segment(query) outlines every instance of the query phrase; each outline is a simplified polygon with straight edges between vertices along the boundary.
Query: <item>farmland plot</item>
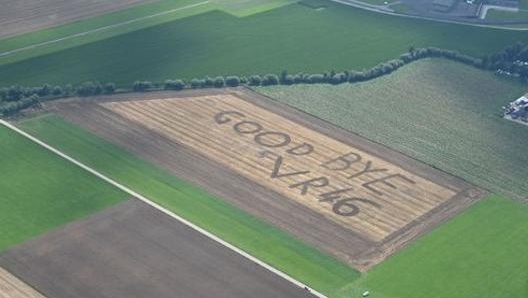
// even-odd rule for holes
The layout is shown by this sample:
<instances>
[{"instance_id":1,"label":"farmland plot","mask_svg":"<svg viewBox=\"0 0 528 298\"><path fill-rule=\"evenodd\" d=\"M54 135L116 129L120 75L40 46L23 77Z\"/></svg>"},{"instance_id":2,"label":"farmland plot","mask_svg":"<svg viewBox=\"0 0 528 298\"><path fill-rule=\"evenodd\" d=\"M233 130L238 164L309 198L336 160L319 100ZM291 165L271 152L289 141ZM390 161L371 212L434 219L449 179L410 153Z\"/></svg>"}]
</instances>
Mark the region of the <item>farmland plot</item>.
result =
<instances>
[{"instance_id":1,"label":"farmland plot","mask_svg":"<svg viewBox=\"0 0 528 298\"><path fill-rule=\"evenodd\" d=\"M0 264L33 285L48 297L59 298L106 298L123 297L138 298L153 297L162 298L185 297L210 297L227 298L236 297L259 298L273 297L316 298L308 291L295 285L201 234L196 231L145 203L136 199L132 199L65 226L8 251L0 255Z\"/></svg>"},{"instance_id":2,"label":"farmland plot","mask_svg":"<svg viewBox=\"0 0 528 298\"><path fill-rule=\"evenodd\" d=\"M147 2L153 2L157 0L114 0L110 1L90 0L48 0L44 1L22 0L13 1L7 0L0 0L0 39L19 34L29 32L95 16L96 15L110 12Z\"/></svg>"},{"instance_id":3,"label":"farmland plot","mask_svg":"<svg viewBox=\"0 0 528 298\"><path fill-rule=\"evenodd\" d=\"M283 106L278 107L256 94L243 92L217 94L201 91L177 98L171 93L152 94L149 100L131 100L130 96L141 97L145 95L123 95L98 104L73 102L54 105L58 113L125 147L135 153L155 162L235 204L245 210L269 221L362 270L368 268L426 230L454 214L480 197L480 191L455 178L436 171L387 149Z\"/></svg>"}]
</instances>

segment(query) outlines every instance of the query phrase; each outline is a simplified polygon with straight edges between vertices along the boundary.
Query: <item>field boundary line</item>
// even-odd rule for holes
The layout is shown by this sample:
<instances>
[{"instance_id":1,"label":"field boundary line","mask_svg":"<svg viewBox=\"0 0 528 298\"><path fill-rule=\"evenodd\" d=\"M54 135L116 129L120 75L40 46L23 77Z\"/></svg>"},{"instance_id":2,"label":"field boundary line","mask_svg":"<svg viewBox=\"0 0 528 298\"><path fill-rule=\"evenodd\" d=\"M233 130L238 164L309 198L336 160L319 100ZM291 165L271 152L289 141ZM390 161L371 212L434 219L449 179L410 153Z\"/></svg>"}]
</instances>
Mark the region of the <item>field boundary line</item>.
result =
<instances>
[{"instance_id":1,"label":"field boundary line","mask_svg":"<svg viewBox=\"0 0 528 298\"><path fill-rule=\"evenodd\" d=\"M39 145L94 175L108 183L131 195L165 214L177 220L196 231L214 241L233 251L266 269L284 279L301 288L305 289L310 293L320 298L330 298L323 294L309 287L305 284L299 281L285 273L264 262L241 249L225 241L204 229L196 225L158 204L152 201L110 178L100 173L94 169L86 165L39 139L27 133L8 122L4 120L0 119L0 124L1 124Z\"/></svg>"},{"instance_id":2,"label":"field boundary line","mask_svg":"<svg viewBox=\"0 0 528 298\"><path fill-rule=\"evenodd\" d=\"M4 52L0 53L0 58L1 58L20 52L32 49L51 44L75 38L80 37L121 26L127 25L147 19L153 18L164 15L183 10L200 6L206 4L210 3L210 0L206 0L201 2L165 11L160 12L155 14L145 16L114 24L109 25L86 31L77 33L71 35L56 39L43 42Z\"/></svg>"}]
</instances>

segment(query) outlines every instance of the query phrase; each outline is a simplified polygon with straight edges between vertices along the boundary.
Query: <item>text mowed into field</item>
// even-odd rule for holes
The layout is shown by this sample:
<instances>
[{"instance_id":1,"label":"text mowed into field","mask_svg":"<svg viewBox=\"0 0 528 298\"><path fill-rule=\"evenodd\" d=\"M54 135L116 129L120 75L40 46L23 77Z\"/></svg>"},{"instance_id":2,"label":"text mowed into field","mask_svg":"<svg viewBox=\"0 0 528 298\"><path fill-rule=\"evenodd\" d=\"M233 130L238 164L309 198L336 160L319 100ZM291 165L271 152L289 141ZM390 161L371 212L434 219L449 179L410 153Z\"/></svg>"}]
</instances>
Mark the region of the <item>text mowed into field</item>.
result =
<instances>
[{"instance_id":1,"label":"text mowed into field","mask_svg":"<svg viewBox=\"0 0 528 298\"><path fill-rule=\"evenodd\" d=\"M182 143L253 180L270 188L320 213L329 219L374 241L380 241L456 195L458 190L439 185L412 173L400 167L352 146L348 145L291 121L232 95L221 95L173 99L169 98L140 101L112 102L101 104L106 108L128 119L139 122L164 136Z\"/></svg>"},{"instance_id":2,"label":"text mowed into field","mask_svg":"<svg viewBox=\"0 0 528 298\"><path fill-rule=\"evenodd\" d=\"M462 210L480 198L483 192L462 180L439 171L406 156L294 109L247 90L209 90L118 95L92 100L78 100L48 104L48 108L65 118L192 183L238 207L294 235L303 241L338 258L359 270L367 270L424 233Z\"/></svg>"}]
</instances>

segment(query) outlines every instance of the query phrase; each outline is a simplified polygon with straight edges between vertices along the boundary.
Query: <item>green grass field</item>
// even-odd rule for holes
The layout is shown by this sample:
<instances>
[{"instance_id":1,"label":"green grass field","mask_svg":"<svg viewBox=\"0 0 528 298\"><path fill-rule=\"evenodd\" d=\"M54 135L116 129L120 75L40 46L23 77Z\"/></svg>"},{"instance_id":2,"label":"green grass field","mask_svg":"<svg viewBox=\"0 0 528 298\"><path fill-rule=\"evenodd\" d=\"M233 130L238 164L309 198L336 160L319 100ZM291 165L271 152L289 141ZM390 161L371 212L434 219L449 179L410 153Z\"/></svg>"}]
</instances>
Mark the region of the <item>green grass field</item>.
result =
<instances>
[{"instance_id":1,"label":"green grass field","mask_svg":"<svg viewBox=\"0 0 528 298\"><path fill-rule=\"evenodd\" d=\"M128 195L74 165L70 163L5 127L0 124L0 162L2 170L0 172L0 252L10 247L23 242L52 229L114 204L128 197Z\"/></svg>"},{"instance_id":2,"label":"green grass field","mask_svg":"<svg viewBox=\"0 0 528 298\"><path fill-rule=\"evenodd\" d=\"M519 21L528 22L528 11L511 12L507 11L494 10L492 9L487 12L486 16L486 20L503 21Z\"/></svg>"},{"instance_id":3,"label":"green grass field","mask_svg":"<svg viewBox=\"0 0 528 298\"><path fill-rule=\"evenodd\" d=\"M278 8L289 4L296 3L298 0L212 0L212 3L216 5L217 8L238 17L246 17L255 14Z\"/></svg>"},{"instance_id":4,"label":"green grass field","mask_svg":"<svg viewBox=\"0 0 528 298\"><path fill-rule=\"evenodd\" d=\"M111 13L98 16L91 18L70 23L51 28L23 34L0 40L0 53L6 52L26 47L33 45L65 38L87 31L100 30L86 35L55 42L48 45L41 45L37 48L24 51L4 57L0 56L0 64L10 63L21 60L54 52L119 35L144 28L213 10L215 7L210 3L202 3L206 0L164 0L137 6ZM122 25L116 25L124 22L132 22ZM111 26L103 31L101 28ZM148 16L159 15L155 17Z\"/></svg>"},{"instance_id":5,"label":"green grass field","mask_svg":"<svg viewBox=\"0 0 528 298\"><path fill-rule=\"evenodd\" d=\"M222 200L182 181L168 173L150 164L139 159L116 146L70 124L52 115L24 121L16 125L21 128L58 148L66 153L137 192L158 203L218 236L318 290L332 297L337 297L339 291L359 277L359 273L342 263L298 241L274 227L233 207Z\"/></svg>"},{"instance_id":6,"label":"green grass field","mask_svg":"<svg viewBox=\"0 0 528 298\"><path fill-rule=\"evenodd\" d=\"M448 297L465 298L528 297L528 255L526 251L528 244L528 207L499 196L493 196L480 202L461 215L446 223L407 248L363 275L353 286L343 292L352 297L361 297L349 295L369 289L372 298L444 298Z\"/></svg>"},{"instance_id":7,"label":"green grass field","mask_svg":"<svg viewBox=\"0 0 528 298\"><path fill-rule=\"evenodd\" d=\"M528 41L528 36L521 32L431 22L376 14L331 2L325 1L326 9L318 10L297 4L288 5L242 18L218 10L170 22L27 60L0 66L0 85L24 84L28 85L77 83L88 80L110 81L129 86L138 79L162 82L167 79L235 74L240 75L275 73L287 70L291 73L300 71L313 73L332 70L361 69L397 57L411 46L434 46L456 50L475 56L493 52L520 40Z\"/></svg>"},{"instance_id":8,"label":"green grass field","mask_svg":"<svg viewBox=\"0 0 528 298\"><path fill-rule=\"evenodd\" d=\"M494 192L523 200L528 194L528 156L525 151L528 146L528 127L500 118L501 106L521 96L526 91L526 85L498 77L491 73L451 61L426 59L403 67L393 74L367 82L334 86L326 85L303 85L257 88L257 91L397 150Z\"/></svg>"},{"instance_id":9,"label":"green grass field","mask_svg":"<svg viewBox=\"0 0 528 298\"><path fill-rule=\"evenodd\" d=\"M7 64L55 52L120 35L142 29L203 13L215 10L220 10L238 17L247 16L276 8L294 2L292 0L162 0L98 16L50 28L16 36L0 40L0 64ZM1 54L15 50L7 55Z\"/></svg>"},{"instance_id":10,"label":"green grass field","mask_svg":"<svg viewBox=\"0 0 528 298\"><path fill-rule=\"evenodd\" d=\"M395 11L393 12L400 13L408 13L412 11L411 7L403 3L397 3L392 5L389 7Z\"/></svg>"}]
</instances>

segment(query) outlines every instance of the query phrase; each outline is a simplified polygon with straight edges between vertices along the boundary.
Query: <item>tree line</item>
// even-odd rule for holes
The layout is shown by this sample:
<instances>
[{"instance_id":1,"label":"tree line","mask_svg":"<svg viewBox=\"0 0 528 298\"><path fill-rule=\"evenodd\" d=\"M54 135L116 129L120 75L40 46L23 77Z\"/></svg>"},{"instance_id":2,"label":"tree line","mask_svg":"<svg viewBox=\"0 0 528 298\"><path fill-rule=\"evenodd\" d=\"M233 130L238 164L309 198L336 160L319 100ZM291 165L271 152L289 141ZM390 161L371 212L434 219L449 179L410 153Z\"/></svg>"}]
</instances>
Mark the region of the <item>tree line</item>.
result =
<instances>
[{"instance_id":1,"label":"tree line","mask_svg":"<svg viewBox=\"0 0 528 298\"><path fill-rule=\"evenodd\" d=\"M96 81L88 81L74 87L73 85L69 84L62 86L53 86L49 84L45 84L37 87L26 87L17 85L15 86L0 88L0 114L4 116L9 116L14 114L21 110L37 104L43 101L74 96L91 96L105 94L111 94L115 92L117 86L113 83L108 83L102 84Z\"/></svg>"},{"instance_id":2,"label":"tree line","mask_svg":"<svg viewBox=\"0 0 528 298\"><path fill-rule=\"evenodd\" d=\"M513 76L519 77L523 79L528 79L528 44L518 42L518 43L508 46L501 50L491 55L484 56L482 59L483 68L495 71L505 72Z\"/></svg>"},{"instance_id":3,"label":"tree line","mask_svg":"<svg viewBox=\"0 0 528 298\"><path fill-rule=\"evenodd\" d=\"M365 81L372 79L391 73L404 65L423 58L433 57L444 58L460 62L477 67L482 68L482 59L462 54L458 52L434 47L418 48L411 47L407 53L402 54L399 58L378 64L370 69L356 70L348 70L337 72L334 70L321 73L309 74L300 72L295 74L290 74L285 70L278 74L273 74L242 76L222 76L198 78L194 78L188 81L182 79L168 80L162 85L153 83L149 81L137 81L133 83L133 91L172 90L231 87L244 86L260 86L306 84L316 84L321 83L334 84L351 83Z\"/></svg>"},{"instance_id":4,"label":"tree line","mask_svg":"<svg viewBox=\"0 0 528 298\"><path fill-rule=\"evenodd\" d=\"M163 83L156 83L149 81L134 81L131 87L122 88L118 92L143 92L159 90L174 90L247 86L270 86L274 85L315 84L323 83L332 84L352 83L370 80L391 73L404 65L420 59L434 57L443 58L456 61L479 68L491 70L505 70L517 74L524 79L528 78L528 45L517 43L491 55L478 58L463 54L455 51L432 47L417 48L413 47L396 59L380 63L369 69L357 70L347 70L337 72L333 70L321 73L300 73L290 74L285 70L278 74L268 74L262 75L256 74L248 76L222 76L195 78L190 80L178 79L167 80ZM75 86L70 84L63 86L54 86L47 84L37 87L12 86L5 88L0 88L0 114L7 116L46 100L75 96L94 96L104 94L112 94L117 91L115 83L102 83L95 81L88 81Z\"/></svg>"}]
</instances>

